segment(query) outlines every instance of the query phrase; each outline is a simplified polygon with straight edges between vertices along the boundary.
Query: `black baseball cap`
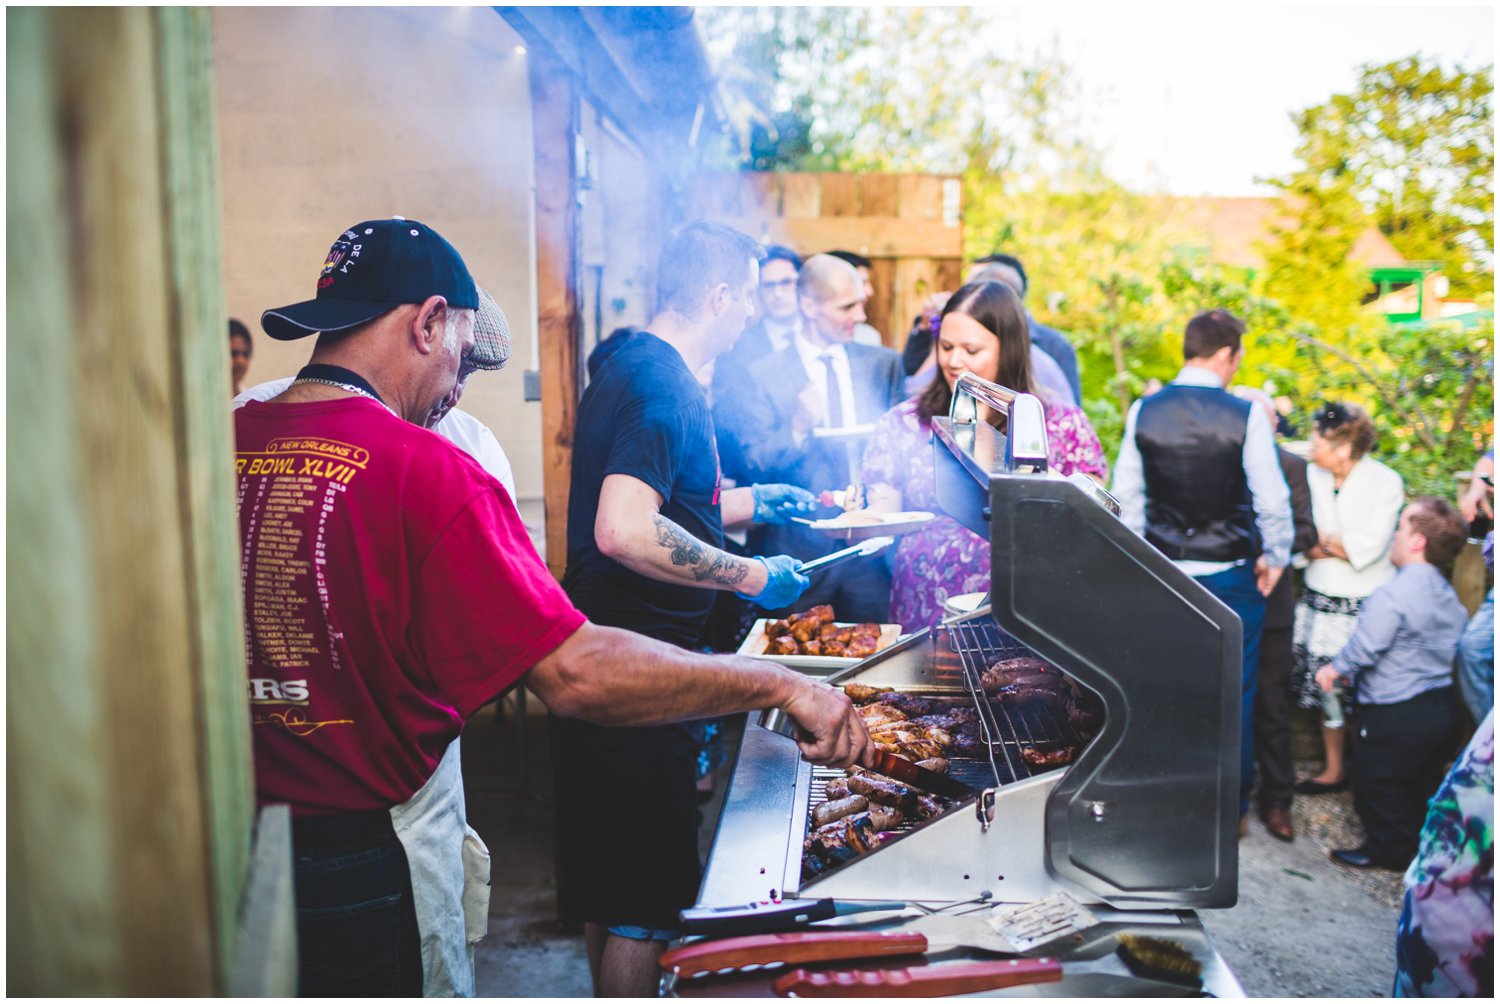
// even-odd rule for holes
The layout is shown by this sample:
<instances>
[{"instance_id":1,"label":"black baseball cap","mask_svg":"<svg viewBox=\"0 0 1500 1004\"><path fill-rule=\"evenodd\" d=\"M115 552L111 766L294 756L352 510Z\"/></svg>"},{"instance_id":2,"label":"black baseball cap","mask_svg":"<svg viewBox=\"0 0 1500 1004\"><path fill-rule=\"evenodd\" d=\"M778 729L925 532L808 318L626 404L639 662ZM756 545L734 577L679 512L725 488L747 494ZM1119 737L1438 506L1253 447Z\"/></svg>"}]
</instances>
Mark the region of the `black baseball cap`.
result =
<instances>
[{"instance_id":1,"label":"black baseball cap","mask_svg":"<svg viewBox=\"0 0 1500 1004\"><path fill-rule=\"evenodd\" d=\"M422 302L432 295L442 295L451 307L476 310L475 348L465 360L474 368L495 369L503 365L509 353L509 326L503 313L493 299L476 285L459 253L446 239L425 224L397 216L389 219L364 221L345 230L332 244L320 271L315 298L264 311L260 326L275 340L295 340L319 332L340 332L367 323L401 305Z\"/></svg>"}]
</instances>

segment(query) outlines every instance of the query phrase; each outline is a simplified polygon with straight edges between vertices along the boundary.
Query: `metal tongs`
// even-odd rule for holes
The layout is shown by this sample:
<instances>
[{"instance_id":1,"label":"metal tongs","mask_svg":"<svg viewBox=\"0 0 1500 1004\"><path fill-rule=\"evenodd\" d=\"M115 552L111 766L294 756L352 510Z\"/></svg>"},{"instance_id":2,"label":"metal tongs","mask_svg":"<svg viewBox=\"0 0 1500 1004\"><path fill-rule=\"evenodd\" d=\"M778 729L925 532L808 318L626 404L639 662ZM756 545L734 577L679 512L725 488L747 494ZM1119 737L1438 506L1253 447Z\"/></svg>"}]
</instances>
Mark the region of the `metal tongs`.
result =
<instances>
[{"instance_id":1,"label":"metal tongs","mask_svg":"<svg viewBox=\"0 0 1500 1004\"><path fill-rule=\"evenodd\" d=\"M797 568L798 573L805 574L857 557L871 556L878 553L894 543L895 538L890 536L882 536L868 539L858 544L837 551L820 558L801 563Z\"/></svg>"}]
</instances>

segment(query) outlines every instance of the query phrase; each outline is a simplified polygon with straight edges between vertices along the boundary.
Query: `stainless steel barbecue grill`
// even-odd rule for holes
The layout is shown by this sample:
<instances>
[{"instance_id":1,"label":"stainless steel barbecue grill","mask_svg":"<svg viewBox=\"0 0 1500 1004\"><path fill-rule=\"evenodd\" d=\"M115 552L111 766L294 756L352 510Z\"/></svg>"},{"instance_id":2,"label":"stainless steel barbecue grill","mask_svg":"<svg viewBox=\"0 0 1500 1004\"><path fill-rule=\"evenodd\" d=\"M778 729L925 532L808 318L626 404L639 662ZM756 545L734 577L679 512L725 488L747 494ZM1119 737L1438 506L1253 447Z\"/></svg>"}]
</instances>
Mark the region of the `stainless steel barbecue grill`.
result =
<instances>
[{"instance_id":1,"label":"stainless steel barbecue grill","mask_svg":"<svg viewBox=\"0 0 1500 1004\"><path fill-rule=\"evenodd\" d=\"M991 603L915 636L831 678L957 701L979 713L980 754L950 757L950 774L981 792L927 821L909 823L885 844L831 870L803 878L803 842L827 781L839 773L803 763L781 715L768 712L748 724L698 899L709 907L796 896L861 900L956 901L987 894L996 902L1031 902L1064 890L1084 901L1130 908L1224 907L1236 901L1240 665L1240 623L1231 611L1119 522L1113 498L1088 479L1048 473L1045 429L1039 401L965 374L958 382L950 415L934 421L937 493L944 512L991 541ZM1057 705L1004 706L985 696L979 676L998 659L1038 655L1103 704L1103 721L1092 738L1080 735ZM1065 768L1033 768L1021 757L1025 747L1079 749ZM979 402L1008 416L1008 436L979 420Z\"/></svg>"}]
</instances>

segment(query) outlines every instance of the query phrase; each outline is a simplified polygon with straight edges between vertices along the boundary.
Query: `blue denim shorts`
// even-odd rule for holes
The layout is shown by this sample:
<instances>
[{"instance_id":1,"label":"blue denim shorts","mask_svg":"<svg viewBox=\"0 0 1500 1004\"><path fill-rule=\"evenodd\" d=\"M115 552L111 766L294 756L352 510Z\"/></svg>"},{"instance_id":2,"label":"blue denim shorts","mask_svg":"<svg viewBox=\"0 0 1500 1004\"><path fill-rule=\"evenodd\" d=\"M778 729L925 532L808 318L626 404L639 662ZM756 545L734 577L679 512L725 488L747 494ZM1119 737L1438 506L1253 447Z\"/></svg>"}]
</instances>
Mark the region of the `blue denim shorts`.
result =
<instances>
[{"instance_id":1,"label":"blue denim shorts","mask_svg":"<svg viewBox=\"0 0 1500 1004\"><path fill-rule=\"evenodd\" d=\"M658 941L667 942L677 940L682 936L680 931L669 929L654 929L630 925L616 925L608 928L609 933L618 937L638 941Z\"/></svg>"}]
</instances>

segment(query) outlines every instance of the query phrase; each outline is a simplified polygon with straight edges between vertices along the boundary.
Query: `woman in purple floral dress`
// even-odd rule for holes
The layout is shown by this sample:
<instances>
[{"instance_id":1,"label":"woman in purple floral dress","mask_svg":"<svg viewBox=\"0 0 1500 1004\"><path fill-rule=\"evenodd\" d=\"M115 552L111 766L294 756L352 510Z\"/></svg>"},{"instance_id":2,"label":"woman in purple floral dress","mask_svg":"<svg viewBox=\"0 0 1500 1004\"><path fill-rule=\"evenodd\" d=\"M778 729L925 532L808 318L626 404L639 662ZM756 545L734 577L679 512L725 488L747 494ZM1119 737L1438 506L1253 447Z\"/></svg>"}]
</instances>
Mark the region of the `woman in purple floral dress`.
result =
<instances>
[{"instance_id":1,"label":"woman in purple floral dress","mask_svg":"<svg viewBox=\"0 0 1500 1004\"><path fill-rule=\"evenodd\" d=\"M1065 475L1081 470L1103 483L1108 472L1100 443L1083 410L1057 400L1034 384L1029 358L1030 341L1027 319L1018 296L1003 283L969 282L949 299L935 331L939 375L922 395L895 406L881 418L866 450L862 470L870 507L887 511L926 510L939 515L922 530L902 537L895 559L890 619L909 632L933 626L942 618L944 602L951 597L989 589L989 542L942 513L935 496L931 418L947 414L957 375L966 370L1002 386L1035 394L1043 403L1051 469ZM1003 430L1003 416L991 415L988 420Z\"/></svg>"}]
</instances>

